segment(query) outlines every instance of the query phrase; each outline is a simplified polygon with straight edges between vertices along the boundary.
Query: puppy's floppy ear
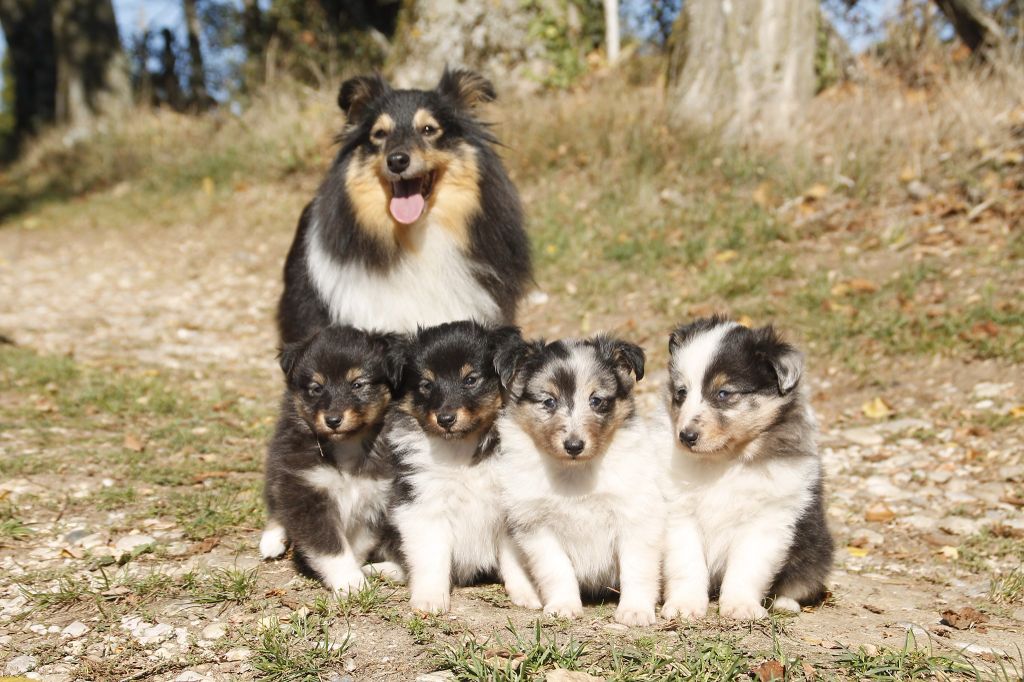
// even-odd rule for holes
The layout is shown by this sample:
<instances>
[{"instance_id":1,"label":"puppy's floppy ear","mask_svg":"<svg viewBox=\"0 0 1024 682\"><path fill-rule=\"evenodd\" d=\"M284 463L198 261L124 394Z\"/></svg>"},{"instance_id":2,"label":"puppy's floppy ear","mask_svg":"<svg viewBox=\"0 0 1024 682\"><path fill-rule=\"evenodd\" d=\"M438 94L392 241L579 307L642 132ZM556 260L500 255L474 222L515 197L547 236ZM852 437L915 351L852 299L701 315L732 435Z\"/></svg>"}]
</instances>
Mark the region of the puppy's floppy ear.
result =
<instances>
[{"instance_id":1,"label":"puppy's floppy ear","mask_svg":"<svg viewBox=\"0 0 1024 682\"><path fill-rule=\"evenodd\" d=\"M408 359L409 341L407 336L397 333L382 333L374 336L374 341L382 350L385 376L393 393L397 392L401 386L405 367Z\"/></svg>"},{"instance_id":2,"label":"puppy's floppy ear","mask_svg":"<svg viewBox=\"0 0 1024 682\"><path fill-rule=\"evenodd\" d=\"M284 345L279 349L278 358L281 368L284 373L286 378L290 378L295 367L302 356L312 338Z\"/></svg>"},{"instance_id":3,"label":"puppy's floppy ear","mask_svg":"<svg viewBox=\"0 0 1024 682\"><path fill-rule=\"evenodd\" d=\"M536 353L538 345L543 346L543 341L528 343L519 338L512 338L496 350L493 363L501 384L505 390L511 391L516 378L523 366L525 361Z\"/></svg>"},{"instance_id":4,"label":"puppy's floppy ear","mask_svg":"<svg viewBox=\"0 0 1024 682\"><path fill-rule=\"evenodd\" d=\"M507 345L512 344L523 343L521 331L518 327L512 326L505 326L490 330L488 341L492 355L496 355L500 349Z\"/></svg>"},{"instance_id":5,"label":"puppy's floppy ear","mask_svg":"<svg viewBox=\"0 0 1024 682\"><path fill-rule=\"evenodd\" d=\"M345 81L340 88L337 101L339 106L345 114L348 122L353 122L360 117L368 104L391 89L378 73L371 76L356 76Z\"/></svg>"},{"instance_id":6,"label":"puppy's floppy ear","mask_svg":"<svg viewBox=\"0 0 1024 682\"><path fill-rule=\"evenodd\" d=\"M497 97L496 92L491 82L476 72L464 69L449 69L446 65L445 70L437 87L437 92L443 96L453 100L461 107L465 109L472 109L481 104L494 101Z\"/></svg>"},{"instance_id":7,"label":"puppy's floppy ear","mask_svg":"<svg viewBox=\"0 0 1024 682\"><path fill-rule=\"evenodd\" d=\"M755 331L760 348L758 352L770 365L776 377L780 394L785 395L794 389L802 377L804 365L804 359L802 353L788 343L783 342L773 327L767 326Z\"/></svg>"},{"instance_id":8,"label":"puppy's floppy ear","mask_svg":"<svg viewBox=\"0 0 1024 682\"><path fill-rule=\"evenodd\" d=\"M643 379L645 371L645 351L637 345L621 340L616 340L612 342L611 354L617 373L625 379L632 373L637 381Z\"/></svg>"}]
</instances>

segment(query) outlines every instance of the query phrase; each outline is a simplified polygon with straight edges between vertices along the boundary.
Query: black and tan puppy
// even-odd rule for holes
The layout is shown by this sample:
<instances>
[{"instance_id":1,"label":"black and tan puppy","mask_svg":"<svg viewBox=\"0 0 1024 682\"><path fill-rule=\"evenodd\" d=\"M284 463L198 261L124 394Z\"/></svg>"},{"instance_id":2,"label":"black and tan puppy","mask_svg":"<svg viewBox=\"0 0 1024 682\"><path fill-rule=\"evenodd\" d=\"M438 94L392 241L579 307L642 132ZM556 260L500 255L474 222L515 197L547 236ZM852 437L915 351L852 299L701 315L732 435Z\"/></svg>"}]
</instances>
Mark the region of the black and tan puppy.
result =
<instances>
[{"instance_id":1,"label":"black and tan puppy","mask_svg":"<svg viewBox=\"0 0 1024 682\"><path fill-rule=\"evenodd\" d=\"M339 152L312 202L305 208L285 265L285 285L277 313L282 342L292 342L331 322L385 330L413 332L417 327L470 318L487 323L511 323L531 272L529 248L518 195L494 149L497 142L485 123L477 119L477 106L496 98L492 84L474 72L446 70L435 90L395 90L379 77L357 77L344 82L337 100L347 119Z\"/></svg>"},{"instance_id":2,"label":"black and tan puppy","mask_svg":"<svg viewBox=\"0 0 1024 682\"><path fill-rule=\"evenodd\" d=\"M382 438L398 468L396 499L392 511L392 521L401 539L401 555L409 578L412 607L426 612L443 612L449 609L451 585L466 585L485 576L501 575L513 603L537 608L541 605L510 541L498 497L495 462L497 439L494 423L502 403L502 390L494 364L495 353L503 344L521 342L517 328L488 329L475 322L463 321L420 330L415 338L405 372L406 395L388 416Z\"/></svg>"},{"instance_id":3,"label":"black and tan puppy","mask_svg":"<svg viewBox=\"0 0 1024 682\"><path fill-rule=\"evenodd\" d=\"M404 345L399 335L370 333L350 327L330 326L315 334L311 339L284 347L280 358L287 382L277 427L268 450L265 489L268 519L259 547L264 559L282 556L288 541L326 586L343 594L364 584L362 567L386 533L386 514L392 498L394 467L377 444L386 412L400 381Z\"/></svg>"}]
</instances>

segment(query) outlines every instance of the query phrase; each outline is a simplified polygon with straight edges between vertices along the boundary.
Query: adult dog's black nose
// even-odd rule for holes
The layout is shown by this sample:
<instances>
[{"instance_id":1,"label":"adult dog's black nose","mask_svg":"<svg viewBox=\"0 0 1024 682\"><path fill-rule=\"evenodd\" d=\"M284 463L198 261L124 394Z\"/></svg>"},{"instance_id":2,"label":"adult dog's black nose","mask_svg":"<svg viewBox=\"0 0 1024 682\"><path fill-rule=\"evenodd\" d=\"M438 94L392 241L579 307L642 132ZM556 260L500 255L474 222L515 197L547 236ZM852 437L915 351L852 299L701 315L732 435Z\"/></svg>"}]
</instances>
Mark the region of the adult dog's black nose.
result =
<instances>
[{"instance_id":1,"label":"adult dog's black nose","mask_svg":"<svg viewBox=\"0 0 1024 682\"><path fill-rule=\"evenodd\" d=\"M453 413L441 413L437 415L437 421L440 426L446 429L450 429L455 423L457 419L457 415Z\"/></svg>"},{"instance_id":2,"label":"adult dog's black nose","mask_svg":"<svg viewBox=\"0 0 1024 682\"><path fill-rule=\"evenodd\" d=\"M684 430L679 433L679 440L689 446L695 445L699 439L700 433L696 431Z\"/></svg>"},{"instance_id":3,"label":"adult dog's black nose","mask_svg":"<svg viewBox=\"0 0 1024 682\"><path fill-rule=\"evenodd\" d=\"M585 442L578 438L570 438L563 441L563 446L566 452L572 457L578 456L585 449Z\"/></svg>"},{"instance_id":4,"label":"adult dog's black nose","mask_svg":"<svg viewBox=\"0 0 1024 682\"><path fill-rule=\"evenodd\" d=\"M394 152L387 157L387 165L390 170L395 173L401 173L407 169L410 163L410 156L404 152Z\"/></svg>"},{"instance_id":5,"label":"adult dog's black nose","mask_svg":"<svg viewBox=\"0 0 1024 682\"><path fill-rule=\"evenodd\" d=\"M342 424L342 418L339 416L325 416L324 420L327 426L332 429L335 429Z\"/></svg>"}]
</instances>

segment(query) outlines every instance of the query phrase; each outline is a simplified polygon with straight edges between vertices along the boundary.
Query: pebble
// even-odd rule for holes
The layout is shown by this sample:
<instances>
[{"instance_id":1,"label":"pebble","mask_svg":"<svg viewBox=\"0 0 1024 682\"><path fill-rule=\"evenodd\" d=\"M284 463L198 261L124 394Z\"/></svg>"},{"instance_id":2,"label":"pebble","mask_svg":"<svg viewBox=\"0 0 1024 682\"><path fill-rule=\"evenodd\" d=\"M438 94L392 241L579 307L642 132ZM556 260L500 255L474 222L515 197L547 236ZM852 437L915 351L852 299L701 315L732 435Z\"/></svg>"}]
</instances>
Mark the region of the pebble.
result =
<instances>
[{"instance_id":1,"label":"pebble","mask_svg":"<svg viewBox=\"0 0 1024 682\"><path fill-rule=\"evenodd\" d=\"M857 445L866 446L876 446L884 443L884 437L872 428L866 427L856 427L841 431L841 436L848 441Z\"/></svg>"},{"instance_id":2,"label":"pebble","mask_svg":"<svg viewBox=\"0 0 1024 682\"><path fill-rule=\"evenodd\" d=\"M880 546L885 542L885 538L882 534L867 528L859 528L851 536L851 544L858 546L866 545L871 546Z\"/></svg>"},{"instance_id":3,"label":"pebble","mask_svg":"<svg viewBox=\"0 0 1024 682\"><path fill-rule=\"evenodd\" d=\"M626 632L629 628L625 625L618 623L609 623L602 626L607 630L614 632Z\"/></svg>"},{"instance_id":4,"label":"pebble","mask_svg":"<svg viewBox=\"0 0 1024 682\"><path fill-rule=\"evenodd\" d=\"M1003 395L1015 385L1012 382L1008 383L981 382L976 384L972 392L975 397L981 399L989 399L999 397Z\"/></svg>"},{"instance_id":5,"label":"pebble","mask_svg":"<svg viewBox=\"0 0 1024 682\"><path fill-rule=\"evenodd\" d=\"M880 423L873 427L874 431L886 433L900 433L918 430L928 430L933 427L933 423L924 419L910 418L902 418Z\"/></svg>"},{"instance_id":6,"label":"pebble","mask_svg":"<svg viewBox=\"0 0 1024 682\"><path fill-rule=\"evenodd\" d=\"M80 637L87 633L90 628L80 621L74 621L63 629L61 632L62 637L73 639Z\"/></svg>"},{"instance_id":7,"label":"pebble","mask_svg":"<svg viewBox=\"0 0 1024 682\"><path fill-rule=\"evenodd\" d=\"M922 201L934 195L934 191L930 186L916 179L907 184L906 189L908 196L915 201Z\"/></svg>"},{"instance_id":8,"label":"pebble","mask_svg":"<svg viewBox=\"0 0 1024 682\"><path fill-rule=\"evenodd\" d=\"M152 536L139 534L133 534L122 537L118 540L115 547L118 551L125 553L130 553L136 549L157 542Z\"/></svg>"},{"instance_id":9,"label":"pebble","mask_svg":"<svg viewBox=\"0 0 1024 682\"><path fill-rule=\"evenodd\" d=\"M561 669L556 669L547 673L544 679L547 682L604 682L605 678L593 676L587 673L579 671L572 671Z\"/></svg>"},{"instance_id":10,"label":"pebble","mask_svg":"<svg viewBox=\"0 0 1024 682\"><path fill-rule=\"evenodd\" d=\"M208 679L207 676L201 674L195 671L188 670L184 671L175 678L175 682L202 682Z\"/></svg>"},{"instance_id":11,"label":"pebble","mask_svg":"<svg viewBox=\"0 0 1024 682\"><path fill-rule=\"evenodd\" d=\"M455 680L456 676L450 671L444 670L446 671L439 671L430 673L420 674L415 678L415 682L447 682L451 680Z\"/></svg>"},{"instance_id":12,"label":"pebble","mask_svg":"<svg viewBox=\"0 0 1024 682\"><path fill-rule=\"evenodd\" d=\"M224 655L224 661L236 662L248 660L252 655L252 651L247 648L235 648L227 651Z\"/></svg>"},{"instance_id":13,"label":"pebble","mask_svg":"<svg viewBox=\"0 0 1024 682\"><path fill-rule=\"evenodd\" d=\"M901 523L916 529L926 531L935 530L938 526L938 520L934 518L918 514L907 516L900 518Z\"/></svg>"},{"instance_id":14,"label":"pebble","mask_svg":"<svg viewBox=\"0 0 1024 682\"><path fill-rule=\"evenodd\" d=\"M964 517L946 517L939 522L939 527L949 533L956 535L972 535L978 531L979 523L975 520Z\"/></svg>"},{"instance_id":15,"label":"pebble","mask_svg":"<svg viewBox=\"0 0 1024 682\"><path fill-rule=\"evenodd\" d=\"M943 484L949 481L952 477L952 472L940 469L931 472L928 477L935 483Z\"/></svg>"},{"instance_id":16,"label":"pebble","mask_svg":"<svg viewBox=\"0 0 1024 682\"><path fill-rule=\"evenodd\" d=\"M160 643L170 638L174 633L174 629L171 625L163 623L158 624L142 629L141 633L136 635L139 643L145 646Z\"/></svg>"},{"instance_id":17,"label":"pebble","mask_svg":"<svg viewBox=\"0 0 1024 682\"><path fill-rule=\"evenodd\" d=\"M82 528L67 533L64 537L64 542L71 544L76 544L80 540L87 537L91 534L89 530Z\"/></svg>"},{"instance_id":18,"label":"pebble","mask_svg":"<svg viewBox=\"0 0 1024 682\"><path fill-rule=\"evenodd\" d=\"M223 637L226 635L226 626L221 623L212 623L203 628L201 633L201 637L206 640L214 641Z\"/></svg>"},{"instance_id":19,"label":"pebble","mask_svg":"<svg viewBox=\"0 0 1024 682\"><path fill-rule=\"evenodd\" d=\"M35 657L28 655L22 655L9 660L4 670L6 675L22 675L37 668L37 661Z\"/></svg>"}]
</instances>

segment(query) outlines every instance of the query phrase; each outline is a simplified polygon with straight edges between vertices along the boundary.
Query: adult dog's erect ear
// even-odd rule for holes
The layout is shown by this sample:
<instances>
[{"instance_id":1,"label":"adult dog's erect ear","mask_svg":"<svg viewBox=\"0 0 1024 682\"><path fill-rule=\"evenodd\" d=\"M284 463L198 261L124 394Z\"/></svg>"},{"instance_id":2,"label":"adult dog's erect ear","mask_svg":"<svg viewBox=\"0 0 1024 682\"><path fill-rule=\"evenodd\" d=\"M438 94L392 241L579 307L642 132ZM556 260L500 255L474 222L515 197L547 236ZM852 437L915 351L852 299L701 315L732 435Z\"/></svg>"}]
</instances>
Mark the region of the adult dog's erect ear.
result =
<instances>
[{"instance_id":1,"label":"adult dog's erect ear","mask_svg":"<svg viewBox=\"0 0 1024 682\"><path fill-rule=\"evenodd\" d=\"M389 91L390 87L378 73L372 76L359 76L351 78L345 81L340 88L337 101L339 106L345 114L348 123L352 123L359 119L369 103Z\"/></svg>"},{"instance_id":2,"label":"adult dog's erect ear","mask_svg":"<svg viewBox=\"0 0 1024 682\"><path fill-rule=\"evenodd\" d=\"M496 92L491 82L479 74L470 70L460 69L451 70L447 66L436 89L440 94L454 101L464 109L472 109L481 104L494 101L497 97Z\"/></svg>"}]
</instances>

